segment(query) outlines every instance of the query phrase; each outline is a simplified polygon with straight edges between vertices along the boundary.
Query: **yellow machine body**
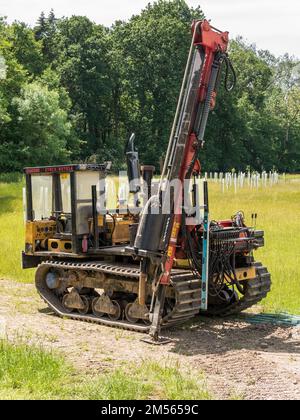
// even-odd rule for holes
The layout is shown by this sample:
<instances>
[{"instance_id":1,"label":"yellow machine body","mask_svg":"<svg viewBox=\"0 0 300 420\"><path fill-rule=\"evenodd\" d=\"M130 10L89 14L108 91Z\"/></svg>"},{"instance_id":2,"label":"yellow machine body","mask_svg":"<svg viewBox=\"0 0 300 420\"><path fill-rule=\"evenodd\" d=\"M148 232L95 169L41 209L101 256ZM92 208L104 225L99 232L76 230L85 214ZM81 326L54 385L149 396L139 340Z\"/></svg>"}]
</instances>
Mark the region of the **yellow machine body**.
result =
<instances>
[{"instance_id":1,"label":"yellow machine body","mask_svg":"<svg viewBox=\"0 0 300 420\"><path fill-rule=\"evenodd\" d=\"M30 221L26 222L25 239L26 253L32 254L36 251L37 241L41 243L55 234L56 228L56 222L48 220L42 220L40 221Z\"/></svg>"},{"instance_id":2,"label":"yellow machine body","mask_svg":"<svg viewBox=\"0 0 300 420\"><path fill-rule=\"evenodd\" d=\"M249 266L251 267L247 267L237 268L235 269L235 273L238 281L248 280L253 279L256 277L256 271L255 266ZM190 269L190 264L188 259L175 259L174 266L174 268L185 269ZM229 278L226 280L231 281Z\"/></svg>"},{"instance_id":3,"label":"yellow machine body","mask_svg":"<svg viewBox=\"0 0 300 420\"><path fill-rule=\"evenodd\" d=\"M53 239L49 239L48 242L48 251L52 252L63 253L72 253L72 241L68 240Z\"/></svg>"},{"instance_id":4,"label":"yellow machine body","mask_svg":"<svg viewBox=\"0 0 300 420\"><path fill-rule=\"evenodd\" d=\"M112 243L113 245L125 243L128 243L130 240L129 226L132 224L132 220L129 219L115 218L115 222L111 219L112 220L108 219L106 222L107 226L110 232L112 232Z\"/></svg>"}]
</instances>

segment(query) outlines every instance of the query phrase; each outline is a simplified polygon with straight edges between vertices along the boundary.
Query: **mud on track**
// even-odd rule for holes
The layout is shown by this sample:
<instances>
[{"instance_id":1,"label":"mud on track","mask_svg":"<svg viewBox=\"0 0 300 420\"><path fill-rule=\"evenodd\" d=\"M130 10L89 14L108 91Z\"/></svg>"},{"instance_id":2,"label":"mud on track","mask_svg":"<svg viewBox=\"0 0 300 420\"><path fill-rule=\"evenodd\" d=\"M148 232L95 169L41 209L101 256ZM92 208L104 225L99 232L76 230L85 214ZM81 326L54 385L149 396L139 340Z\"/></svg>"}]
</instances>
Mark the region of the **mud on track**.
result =
<instances>
[{"instance_id":1,"label":"mud on track","mask_svg":"<svg viewBox=\"0 0 300 420\"><path fill-rule=\"evenodd\" d=\"M92 324L57 318L45 305L37 295L33 285L14 283L0 279L1 290L0 295L0 319L6 323L6 331L9 338L19 337L62 352L77 368L94 374L113 369L124 364L128 365L147 359L171 363L179 362L181 369L192 369L205 372L209 389L214 396L222 399L234 397L249 399L300 399L300 328L291 328L268 325L253 325L233 320L199 320L176 329L164 332L164 335L172 339L171 343L164 346L151 346L140 341L143 336L139 333L119 330Z\"/></svg>"}]
</instances>

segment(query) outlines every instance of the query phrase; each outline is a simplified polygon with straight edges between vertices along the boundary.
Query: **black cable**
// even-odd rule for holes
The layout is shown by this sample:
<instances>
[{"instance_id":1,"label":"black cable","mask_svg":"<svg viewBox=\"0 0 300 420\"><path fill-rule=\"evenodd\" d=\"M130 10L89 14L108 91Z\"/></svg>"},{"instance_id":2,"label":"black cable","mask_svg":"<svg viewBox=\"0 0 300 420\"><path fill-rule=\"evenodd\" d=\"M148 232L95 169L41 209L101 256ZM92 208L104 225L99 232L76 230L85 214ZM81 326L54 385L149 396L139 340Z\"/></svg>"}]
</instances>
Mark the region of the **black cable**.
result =
<instances>
[{"instance_id":1,"label":"black cable","mask_svg":"<svg viewBox=\"0 0 300 420\"><path fill-rule=\"evenodd\" d=\"M183 227L182 231L183 237L187 240L186 245L187 243L187 247L186 252L190 267L194 274L201 277L201 270L202 272L201 265L200 267L196 254L195 256L194 248L192 242L192 238L190 233L185 222L186 214L184 210L183 209L182 216L182 227Z\"/></svg>"},{"instance_id":2,"label":"black cable","mask_svg":"<svg viewBox=\"0 0 300 420\"><path fill-rule=\"evenodd\" d=\"M237 78L235 70L228 55L224 53L223 58L226 66L225 81L225 89L227 92L231 92L235 87L236 86ZM232 76L232 81L230 86L229 84L229 71L231 72Z\"/></svg>"},{"instance_id":3,"label":"black cable","mask_svg":"<svg viewBox=\"0 0 300 420\"><path fill-rule=\"evenodd\" d=\"M113 228L111 232L111 241L113 237L113 236L116 226L116 221L113 215L109 213L107 214L112 218L113 224Z\"/></svg>"}]
</instances>

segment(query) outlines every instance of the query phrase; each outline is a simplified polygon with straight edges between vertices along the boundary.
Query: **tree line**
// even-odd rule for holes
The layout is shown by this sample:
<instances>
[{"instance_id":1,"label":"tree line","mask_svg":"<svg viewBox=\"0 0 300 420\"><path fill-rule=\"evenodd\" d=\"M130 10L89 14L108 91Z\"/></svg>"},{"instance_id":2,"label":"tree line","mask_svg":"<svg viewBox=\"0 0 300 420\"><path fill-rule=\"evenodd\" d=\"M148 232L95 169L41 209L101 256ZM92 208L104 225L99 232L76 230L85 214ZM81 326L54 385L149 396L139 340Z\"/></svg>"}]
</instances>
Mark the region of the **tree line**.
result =
<instances>
[{"instance_id":1,"label":"tree line","mask_svg":"<svg viewBox=\"0 0 300 420\"><path fill-rule=\"evenodd\" d=\"M116 170L125 166L124 151L129 134L135 131L141 160L145 164L155 164L158 168L166 150L191 39L191 23L193 19L204 18L201 8L191 8L182 0L165 1L159 0L128 21L117 21L109 28L94 23L84 16L57 19L52 10L47 16L42 12L33 28L20 21L9 24L3 17L0 21L0 172L19 171L25 166L57 164L61 163L112 160ZM300 171L300 61L287 55L278 58L247 43L241 37L230 42L230 56L237 74L237 86L233 92L227 94L221 82L215 110L211 113L206 134L206 145L200 156L204 170L261 170Z\"/></svg>"}]
</instances>

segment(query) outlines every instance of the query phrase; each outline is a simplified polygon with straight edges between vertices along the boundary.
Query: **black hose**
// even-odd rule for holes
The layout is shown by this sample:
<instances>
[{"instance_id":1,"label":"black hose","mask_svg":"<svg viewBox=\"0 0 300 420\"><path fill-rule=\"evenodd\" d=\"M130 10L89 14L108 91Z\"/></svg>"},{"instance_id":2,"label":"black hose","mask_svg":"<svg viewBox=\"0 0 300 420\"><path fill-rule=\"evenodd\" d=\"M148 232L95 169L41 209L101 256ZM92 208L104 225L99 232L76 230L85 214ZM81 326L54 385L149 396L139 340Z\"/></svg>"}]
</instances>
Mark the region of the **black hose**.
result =
<instances>
[{"instance_id":1,"label":"black hose","mask_svg":"<svg viewBox=\"0 0 300 420\"><path fill-rule=\"evenodd\" d=\"M115 232L116 226L116 221L114 217L115 216L109 213L107 214L112 218L113 224L113 228L111 232L111 240L112 240L114 232Z\"/></svg>"},{"instance_id":2,"label":"black hose","mask_svg":"<svg viewBox=\"0 0 300 420\"><path fill-rule=\"evenodd\" d=\"M227 92L231 92L235 87L236 86L237 78L235 70L228 55L224 53L223 58L226 66L225 81L225 89ZM231 72L232 77L232 81L230 85L229 82L229 72Z\"/></svg>"}]
</instances>

